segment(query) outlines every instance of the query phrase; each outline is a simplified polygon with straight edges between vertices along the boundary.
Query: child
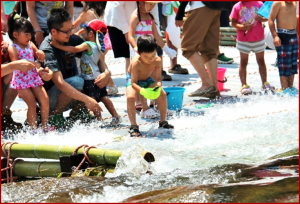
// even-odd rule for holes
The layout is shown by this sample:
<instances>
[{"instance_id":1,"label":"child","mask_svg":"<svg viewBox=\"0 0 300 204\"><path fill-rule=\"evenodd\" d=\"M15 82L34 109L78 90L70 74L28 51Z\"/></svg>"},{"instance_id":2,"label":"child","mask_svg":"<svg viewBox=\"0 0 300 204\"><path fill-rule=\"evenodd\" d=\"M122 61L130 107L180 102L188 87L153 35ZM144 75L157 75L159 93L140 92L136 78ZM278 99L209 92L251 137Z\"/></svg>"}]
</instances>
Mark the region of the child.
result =
<instances>
[{"instance_id":1,"label":"child","mask_svg":"<svg viewBox=\"0 0 300 204\"><path fill-rule=\"evenodd\" d=\"M76 53L84 51L82 55L80 64L81 74L84 80L84 85L83 92L87 95L93 98L98 102L103 102L105 106L113 117L111 123L112 126L115 126L122 122L122 118L117 113L115 109L111 100L107 97L107 93L106 88L99 88L95 83L94 85L94 80L100 75L101 71L104 71L105 67L104 63L100 60L100 51L103 55L105 49L104 42L104 36L107 31L107 28L103 21L95 19L91 21L86 25L85 32L83 35L86 41L80 45L75 47L71 46L66 46L62 45L55 41L53 41L49 44L59 49L68 52ZM99 112L94 116L100 121L102 121L101 112Z\"/></svg>"},{"instance_id":2,"label":"child","mask_svg":"<svg viewBox=\"0 0 300 204\"><path fill-rule=\"evenodd\" d=\"M137 0L137 9L133 11L130 20L130 25L129 29L128 38L130 45L130 51L131 57L134 57L137 51L137 44L136 42L139 36L145 34L149 35L153 35L156 40L158 45L169 55L172 60L177 54L175 50L169 48L164 42L162 38L159 34L155 23L154 18L150 12L156 5L156 1L152 1L138 2ZM148 108L147 102L144 98L140 96L140 100L142 105L141 117L150 118L155 118L160 115L153 110ZM139 104L139 98L137 98L137 104ZM160 72L162 70L157 70Z\"/></svg>"},{"instance_id":3,"label":"child","mask_svg":"<svg viewBox=\"0 0 300 204\"><path fill-rule=\"evenodd\" d=\"M298 95L299 91L293 86L294 79L294 75L297 74L298 65L297 61L299 49L298 40L297 34L299 34L297 28L298 22L296 14L296 1L274 1L271 10L269 18L269 25L271 33L274 39L274 44L276 48L278 61L278 65L281 85L280 94L281 95L289 94L291 96ZM274 22L276 18L277 25L277 33L276 31Z\"/></svg>"},{"instance_id":4,"label":"child","mask_svg":"<svg viewBox=\"0 0 300 204\"><path fill-rule=\"evenodd\" d=\"M137 43L137 50L139 55L136 55L132 60L128 69L127 78L126 92L127 98L127 106L128 116L131 122L130 133L131 137L140 137L141 134L137 125L135 116L136 114L135 105L135 101L136 93L139 93L149 99L154 99L158 97L158 108L160 112L161 120L159 123L159 127L170 129L175 128L166 121L167 111L167 101L166 94L163 89L161 89L162 84L161 79L161 72L156 70L160 70L162 65L160 58L156 56L156 52L157 46L155 39L152 35L143 35L138 38ZM152 94L155 95L158 93L157 97L151 97ZM155 87L155 90L150 88ZM147 96L149 92L150 97ZM151 74L153 77L152 79Z\"/></svg>"},{"instance_id":5,"label":"child","mask_svg":"<svg viewBox=\"0 0 300 204\"><path fill-rule=\"evenodd\" d=\"M10 83L10 87L17 90L20 97L24 100L28 107L27 115L27 119L29 124L31 128L31 133L33 134L37 132L36 115L36 97L40 104L42 128L44 132L48 131L53 130L53 127L48 127L47 123L49 114L49 101L48 96L43 86L43 82L38 73L40 67L31 69L27 72L23 72L19 70L14 71L13 74L12 80ZM21 17L14 11L9 15L8 24L8 34L13 43L8 49L9 54L11 61L22 59L26 59L34 62L34 56L40 62L44 61L45 57L44 52L40 50L30 41L34 31L32 24L28 20L23 17Z\"/></svg>"},{"instance_id":6,"label":"child","mask_svg":"<svg viewBox=\"0 0 300 204\"><path fill-rule=\"evenodd\" d=\"M242 84L241 93L244 94L249 94L253 93L249 85L247 85L246 78L246 70L248 62L249 53L251 52L255 53L257 62L259 67L259 72L261 77L262 83L262 89L267 90L274 90L274 87L270 85L267 81L267 71L264 59L265 42L264 39L264 29L261 22L268 21L257 14L259 8L264 4L260 1L241 1L235 4L231 12L230 17L232 21L232 26L237 29L237 43L236 47L240 52L240 62L239 71L240 79Z\"/></svg>"},{"instance_id":7,"label":"child","mask_svg":"<svg viewBox=\"0 0 300 204\"><path fill-rule=\"evenodd\" d=\"M74 25L75 26L74 33L80 25L84 23L90 22L91 20L98 19L102 20L103 19L104 9L104 2L86 1L81 1L81 2L83 6L83 10L77 19L75 20ZM101 59L105 64L105 56L108 51L112 49L111 43L110 40L109 35L107 32L104 39L105 48L105 52L101 54ZM111 78L109 82L108 95L118 94L118 89L114 83L112 79ZM84 29L80 31L77 33L79 34L84 31Z\"/></svg>"}]
</instances>

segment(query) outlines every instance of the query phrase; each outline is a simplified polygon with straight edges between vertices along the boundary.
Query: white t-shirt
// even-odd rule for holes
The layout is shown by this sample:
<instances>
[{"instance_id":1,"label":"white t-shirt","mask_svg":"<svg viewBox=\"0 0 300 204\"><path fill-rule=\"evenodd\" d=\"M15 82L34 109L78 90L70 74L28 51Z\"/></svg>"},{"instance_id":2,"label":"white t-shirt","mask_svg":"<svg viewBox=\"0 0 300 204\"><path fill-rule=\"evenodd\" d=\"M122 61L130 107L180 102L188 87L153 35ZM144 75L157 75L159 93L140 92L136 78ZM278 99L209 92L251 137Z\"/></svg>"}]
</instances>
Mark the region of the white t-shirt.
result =
<instances>
[{"instance_id":1,"label":"white t-shirt","mask_svg":"<svg viewBox=\"0 0 300 204\"><path fill-rule=\"evenodd\" d=\"M203 1L190 1L192 2L188 3L185 9L185 13L186 12L199 8L206 6L201 2Z\"/></svg>"}]
</instances>

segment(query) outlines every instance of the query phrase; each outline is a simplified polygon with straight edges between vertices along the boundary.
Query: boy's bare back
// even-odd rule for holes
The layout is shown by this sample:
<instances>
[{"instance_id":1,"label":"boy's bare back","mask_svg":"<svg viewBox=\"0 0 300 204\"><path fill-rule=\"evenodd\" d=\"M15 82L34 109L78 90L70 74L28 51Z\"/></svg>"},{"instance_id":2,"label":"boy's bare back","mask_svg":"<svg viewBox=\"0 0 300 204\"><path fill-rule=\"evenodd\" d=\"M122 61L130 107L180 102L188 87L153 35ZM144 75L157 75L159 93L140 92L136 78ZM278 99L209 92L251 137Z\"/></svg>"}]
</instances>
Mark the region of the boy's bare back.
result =
<instances>
[{"instance_id":1,"label":"boy's bare back","mask_svg":"<svg viewBox=\"0 0 300 204\"><path fill-rule=\"evenodd\" d=\"M273 9L274 13L272 13L277 21L277 28L280 28L290 30L296 29L297 24L296 9L297 4L296 1L275 1L273 2L272 11Z\"/></svg>"},{"instance_id":2,"label":"boy's bare back","mask_svg":"<svg viewBox=\"0 0 300 204\"><path fill-rule=\"evenodd\" d=\"M134 57L133 57L128 70L128 71L132 77L136 72L137 80L145 80L149 78L154 70L158 69L159 71L161 68L161 59L158 57L156 57L154 61L150 64L143 63L140 59L140 56L138 55Z\"/></svg>"}]
</instances>

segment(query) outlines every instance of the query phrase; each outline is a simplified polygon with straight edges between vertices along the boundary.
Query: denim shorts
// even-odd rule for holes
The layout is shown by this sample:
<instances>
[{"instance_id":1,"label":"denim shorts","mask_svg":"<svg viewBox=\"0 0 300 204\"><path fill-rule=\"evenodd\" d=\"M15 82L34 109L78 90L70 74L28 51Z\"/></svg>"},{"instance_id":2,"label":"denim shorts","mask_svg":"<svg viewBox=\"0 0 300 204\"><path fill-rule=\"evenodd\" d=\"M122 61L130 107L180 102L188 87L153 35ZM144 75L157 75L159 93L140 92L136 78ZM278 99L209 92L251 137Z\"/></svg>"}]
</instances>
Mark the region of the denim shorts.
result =
<instances>
[{"instance_id":1,"label":"denim shorts","mask_svg":"<svg viewBox=\"0 0 300 204\"><path fill-rule=\"evenodd\" d=\"M51 87L47 92L49 99L49 101L50 115L56 108L59 96L61 93L61 91L55 85ZM83 90L84 80L78 75L76 76L65 79L64 80L73 87L78 90ZM72 108L78 101L74 101L66 107L64 111L66 111Z\"/></svg>"}]
</instances>

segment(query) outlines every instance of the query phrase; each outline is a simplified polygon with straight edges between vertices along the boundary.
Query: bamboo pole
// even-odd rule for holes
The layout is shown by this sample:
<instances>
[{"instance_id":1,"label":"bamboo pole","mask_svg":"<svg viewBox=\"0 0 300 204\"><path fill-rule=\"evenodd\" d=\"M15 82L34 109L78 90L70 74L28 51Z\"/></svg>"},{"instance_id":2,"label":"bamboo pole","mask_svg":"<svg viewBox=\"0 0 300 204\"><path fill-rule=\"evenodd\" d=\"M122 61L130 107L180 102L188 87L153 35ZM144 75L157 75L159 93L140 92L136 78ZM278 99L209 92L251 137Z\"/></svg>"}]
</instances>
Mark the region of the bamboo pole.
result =
<instances>
[{"instance_id":1,"label":"bamboo pole","mask_svg":"<svg viewBox=\"0 0 300 204\"><path fill-rule=\"evenodd\" d=\"M71 156L76 147L65 146L53 145L31 144L12 144L10 156L16 158L32 158L55 159L59 159L60 156ZM117 161L122 154L122 152L118 150L101 149L95 148L91 148L88 152L89 159L95 163L99 165L116 165ZM155 161L154 156L149 152L143 152L142 155L147 162L151 162ZM83 148L81 148L76 152L79 154L83 153ZM8 149L8 144L5 148L6 153ZM2 148L1 150L2 155L4 154Z\"/></svg>"},{"instance_id":2,"label":"bamboo pole","mask_svg":"<svg viewBox=\"0 0 300 204\"><path fill-rule=\"evenodd\" d=\"M47 177L57 177L62 173L61 171L60 162L52 162L28 161L24 161L18 160L15 164L13 168L13 176L22 177L36 177L34 178L40 177L38 178ZM106 172L112 172L114 171L114 167L110 166L100 166L98 167L94 167L86 169L83 174L86 176L105 176Z\"/></svg>"},{"instance_id":3,"label":"bamboo pole","mask_svg":"<svg viewBox=\"0 0 300 204\"><path fill-rule=\"evenodd\" d=\"M221 40L220 45L225 46L236 46L236 42L234 41L222 41Z\"/></svg>"}]
</instances>

